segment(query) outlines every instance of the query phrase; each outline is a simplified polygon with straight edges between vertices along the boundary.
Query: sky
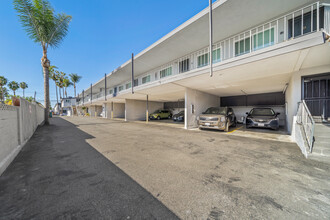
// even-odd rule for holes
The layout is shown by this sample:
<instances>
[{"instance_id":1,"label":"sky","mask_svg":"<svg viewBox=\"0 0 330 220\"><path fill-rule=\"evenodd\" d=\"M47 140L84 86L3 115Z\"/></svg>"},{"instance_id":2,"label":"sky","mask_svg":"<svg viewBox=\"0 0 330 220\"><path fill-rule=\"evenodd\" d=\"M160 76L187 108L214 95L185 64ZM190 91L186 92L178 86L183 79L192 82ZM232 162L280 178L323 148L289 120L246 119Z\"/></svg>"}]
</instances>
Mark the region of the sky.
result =
<instances>
[{"instance_id":1,"label":"sky","mask_svg":"<svg viewBox=\"0 0 330 220\"><path fill-rule=\"evenodd\" d=\"M95 83L102 77L130 59L132 53L137 54L192 17L208 6L208 0L88 0L49 0L57 13L63 12L73 17L68 34L58 49L49 49L48 56L51 63L67 74L76 73L83 77L77 86L77 93L89 87L91 83ZM26 82L29 88L25 90L25 96L33 96L35 91L37 101L43 103L43 80L41 64L42 50L40 44L34 43L27 35L20 23L17 15L13 8L12 0L0 0L0 76L6 77L9 81ZM54 82L50 79L50 97L53 107L56 102L56 92ZM73 87L69 87L67 96L74 96ZM18 89L17 95L22 95L22 90Z\"/></svg>"}]
</instances>

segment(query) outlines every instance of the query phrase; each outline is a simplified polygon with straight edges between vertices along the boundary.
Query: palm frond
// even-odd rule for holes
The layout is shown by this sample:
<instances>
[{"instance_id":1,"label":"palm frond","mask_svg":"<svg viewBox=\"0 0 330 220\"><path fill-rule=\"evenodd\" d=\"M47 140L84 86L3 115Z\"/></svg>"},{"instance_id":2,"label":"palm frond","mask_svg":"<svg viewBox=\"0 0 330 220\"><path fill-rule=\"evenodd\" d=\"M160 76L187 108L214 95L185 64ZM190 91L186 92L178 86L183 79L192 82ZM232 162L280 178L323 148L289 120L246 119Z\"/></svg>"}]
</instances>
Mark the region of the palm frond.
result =
<instances>
[{"instance_id":1,"label":"palm frond","mask_svg":"<svg viewBox=\"0 0 330 220\"><path fill-rule=\"evenodd\" d=\"M48 41L49 46L54 47L58 47L61 42L68 32L69 25L72 19L72 17L63 13L57 14L59 15L54 16L54 24L52 28L50 37Z\"/></svg>"},{"instance_id":2,"label":"palm frond","mask_svg":"<svg viewBox=\"0 0 330 220\"><path fill-rule=\"evenodd\" d=\"M14 8L17 12L23 27L26 31L29 37L35 42L41 42L42 39L40 34L40 30L37 19L36 15L36 11L33 5L30 0L13 0Z\"/></svg>"}]
</instances>

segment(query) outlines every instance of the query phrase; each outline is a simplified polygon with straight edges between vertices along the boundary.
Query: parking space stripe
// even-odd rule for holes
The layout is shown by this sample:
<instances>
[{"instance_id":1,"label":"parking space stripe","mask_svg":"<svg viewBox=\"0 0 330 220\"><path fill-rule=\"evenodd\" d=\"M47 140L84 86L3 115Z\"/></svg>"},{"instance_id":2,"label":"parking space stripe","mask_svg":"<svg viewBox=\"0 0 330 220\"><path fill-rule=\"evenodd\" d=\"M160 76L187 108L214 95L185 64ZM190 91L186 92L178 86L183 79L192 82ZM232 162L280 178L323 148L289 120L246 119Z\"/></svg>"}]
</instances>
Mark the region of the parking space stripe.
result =
<instances>
[{"instance_id":1,"label":"parking space stripe","mask_svg":"<svg viewBox=\"0 0 330 220\"><path fill-rule=\"evenodd\" d=\"M240 129L244 127L242 126L240 127L235 129L229 132L226 133L231 133L235 132L235 131Z\"/></svg>"}]
</instances>

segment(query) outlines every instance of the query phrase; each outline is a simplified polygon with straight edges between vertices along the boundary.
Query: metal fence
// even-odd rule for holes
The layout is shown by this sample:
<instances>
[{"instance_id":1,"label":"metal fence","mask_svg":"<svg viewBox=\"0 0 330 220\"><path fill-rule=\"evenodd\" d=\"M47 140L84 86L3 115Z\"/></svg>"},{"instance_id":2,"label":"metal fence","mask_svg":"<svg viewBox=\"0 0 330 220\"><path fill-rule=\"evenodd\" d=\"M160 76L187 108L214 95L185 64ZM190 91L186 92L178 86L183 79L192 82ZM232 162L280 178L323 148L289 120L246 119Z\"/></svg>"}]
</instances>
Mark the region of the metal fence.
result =
<instances>
[{"instance_id":1,"label":"metal fence","mask_svg":"<svg viewBox=\"0 0 330 220\"><path fill-rule=\"evenodd\" d=\"M315 122L307 106L305 101L303 99L303 101L299 103L298 107L297 118L297 123L301 125L303 129L303 134L305 137L307 141L307 143L309 147L310 152L312 152L313 148L314 138L314 132Z\"/></svg>"}]
</instances>

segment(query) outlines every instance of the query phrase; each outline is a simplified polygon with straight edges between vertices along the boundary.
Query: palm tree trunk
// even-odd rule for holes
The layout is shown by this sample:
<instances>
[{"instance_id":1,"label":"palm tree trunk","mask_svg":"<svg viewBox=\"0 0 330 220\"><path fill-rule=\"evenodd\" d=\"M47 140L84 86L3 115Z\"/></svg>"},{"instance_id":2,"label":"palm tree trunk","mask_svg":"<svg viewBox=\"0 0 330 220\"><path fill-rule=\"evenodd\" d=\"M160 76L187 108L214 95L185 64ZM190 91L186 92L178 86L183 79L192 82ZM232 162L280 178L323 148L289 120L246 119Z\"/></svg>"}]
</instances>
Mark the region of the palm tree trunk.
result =
<instances>
[{"instance_id":1,"label":"palm tree trunk","mask_svg":"<svg viewBox=\"0 0 330 220\"><path fill-rule=\"evenodd\" d=\"M14 96L16 96L15 91L16 90L13 90Z\"/></svg>"},{"instance_id":2,"label":"palm tree trunk","mask_svg":"<svg viewBox=\"0 0 330 220\"><path fill-rule=\"evenodd\" d=\"M74 96L76 99L76 86L74 82Z\"/></svg>"},{"instance_id":3,"label":"palm tree trunk","mask_svg":"<svg viewBox=\"0 0 330 220\"><path fill-rule=\"evenodd\" d=\"M45 45L43 45L43 56L41 60L44 76L44 93L45 111L45 125L49 125L49 109L50 105L49 101L49 70L50 62L47 57L47 49Z\"/></svg>"},{"instance_id":4,"label":"palm tree trunk","mask_svg":"<svg viewBox=\"0 0 330 220\"><path fill-rule=\"evenodd\" d=\"M3 90L3 86L1 86L1 100L3 104L4 102L4 97Z\"/></svg>"},{"instance_id":5,"label":"palm tree trunk","mask_svg":"<svg viewBox=\"0 0 330 220\"><path fill-rule=\"evenodd\" d=\"M23 98L25 98L25 89L23 89Z\"/></svg>"},{"instance_id":6,"label":"palm tree trunk","mask_svg":"<svg viewBox=\"0 0 330 220\"><path fill-rule=\"evenodd\" d=\"M57 104L58 106L58 91L57 86L55 81L56 92L56 96Z\"/></svg>"}]
</instances>

